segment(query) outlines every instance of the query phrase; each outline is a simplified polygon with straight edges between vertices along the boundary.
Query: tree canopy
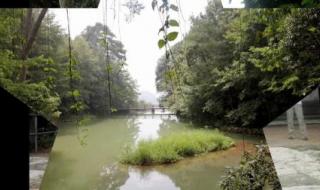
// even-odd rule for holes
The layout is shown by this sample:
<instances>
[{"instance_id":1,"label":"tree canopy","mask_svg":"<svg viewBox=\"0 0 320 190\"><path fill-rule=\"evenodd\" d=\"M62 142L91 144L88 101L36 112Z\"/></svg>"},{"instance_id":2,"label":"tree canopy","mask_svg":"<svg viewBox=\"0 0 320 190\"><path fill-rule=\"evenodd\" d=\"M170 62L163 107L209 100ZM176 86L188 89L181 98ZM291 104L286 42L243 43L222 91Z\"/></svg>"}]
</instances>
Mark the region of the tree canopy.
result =
<instances>
[{"instance_id":1,"label":"tree canopy","mask_svg":"<svg viewBox=\"0 0 320 190\"><path fill-rule=\"evenodd\" d=\"M104 41L104 27L102 23L97 23L93 26L88 26L82 33L71 41L72 47L72 66L74 70L72 74L74 79L73 89L70 89L68 68L69 64L67 35L61 27L54 19L54 14L50 13L44 14L42 19L38 19L44 9L31 11L23 9L3 9L0 14L0 43L0 85L4 87L10 92L35 110L45 115L49 118L56 117L61 113L66 116L71 113L69 108L72 104L70 93L76 94L83 104L86 113L93 114L105 114L107 109L111 109L108 103L108 93L107 83L111 82L112 106L115 108L128 107L137 104L137 89L135 81L133 80L126 69L126 58L124 46L109 29L107 33L110 66L106 66L106 50L103 45ZM26 45L31 37L35 40L28 46L29 50L25 53ZM32 33L32 28L37 25L38 20L39 28L36 32ZM110 81L107 80L107 70L110 70Z\"/></svg>"},{"instance_id":2,"label":"tree canopy","mask_svg":"<svg viewBox=\"0 0 320 190\"><path fill-rule=\"evenodd\" d=\"M311 8L310 7L316 8L314 7L320 7L320 1L318 0L244 0L245 6L245 7L250 8L292 8L307 7Z\"/></svg>"},{"instance_id":3,"label":"tree canopy","mask_svg":"<svg viewBox=\"0 0 320 190\"><path fill-rule=\"evenodd\" d=\"M156 73L157 89L165 94L162 98L162 103L172 107L183 117L202 122L207 122L217 127L226 126L251 127L263 127L277 116L282 113L298 100L315 88L320 82L319 52L320 46L320 11L316 9L248 9L241 10L229 9L223 9L212 1L208 5L205 13L192 19L192 27L184 40L172 47L173 57L164 56L159 60Z\"/></svg>"}]
</instances>

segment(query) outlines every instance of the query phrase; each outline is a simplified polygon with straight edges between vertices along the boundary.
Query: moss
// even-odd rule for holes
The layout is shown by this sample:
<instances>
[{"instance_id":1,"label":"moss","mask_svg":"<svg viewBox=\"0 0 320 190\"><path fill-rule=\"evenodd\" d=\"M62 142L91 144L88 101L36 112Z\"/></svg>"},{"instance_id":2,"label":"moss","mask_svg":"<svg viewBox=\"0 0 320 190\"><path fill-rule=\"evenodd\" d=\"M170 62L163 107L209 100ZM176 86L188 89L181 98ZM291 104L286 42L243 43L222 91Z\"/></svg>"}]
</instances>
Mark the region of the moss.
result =
<instances>
[{"instance_id":1,"label":"moss","mask_svg":"<svg viewBox=\"0 0 320 190\"><path fill-rule=\"evenodd\" d=\"M160 138L155 140L143 140L138 143L137 147L126 151L121 158L121 163L135 165L143 165L164 164L173 163L178 161L186 157L194 156L199 154L222 150L226 149L234 145L233 139L225 136L221 133L216 130L196 130L187 132L173 134L166 136Z\"/></svg>"}]
</instances>

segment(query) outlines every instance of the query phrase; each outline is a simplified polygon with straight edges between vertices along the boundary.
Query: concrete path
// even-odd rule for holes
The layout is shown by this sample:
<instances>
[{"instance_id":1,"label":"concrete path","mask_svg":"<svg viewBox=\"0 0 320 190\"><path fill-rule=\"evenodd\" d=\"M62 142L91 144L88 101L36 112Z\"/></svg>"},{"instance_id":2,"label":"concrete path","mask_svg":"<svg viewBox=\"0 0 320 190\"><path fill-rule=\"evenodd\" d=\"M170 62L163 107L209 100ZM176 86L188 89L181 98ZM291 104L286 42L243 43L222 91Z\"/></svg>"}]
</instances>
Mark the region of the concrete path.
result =
<instances>
[{"instance_id":1,"label":"concrete path","mask_svg":"<svg viewBox=\"0 0 320 190\"><path fill-rule=\"evenodd\" d=\"M306 150L302 150L289 148L279 147L270 147L270 151L281 183L284 190L307 190L320 189L320 150L311 150L313 149Z\"/></svg>"},{"instance_id":2,"label":"concrete path","mask_svg":"<svg viewBox=\"0 0 320 190\"><path fill-rule=\"evenodd\" d=\"M313 124L307 126L308 130L308 134L309 140L305 141L296 139L292 140L288 139L288 132L286 126L271 126L264 128L265 135L275 166L278 176L282 185L282 190L320 190L320 125Z\"/></svg>"},{"instance_id":3,"label":"concrete path","mask_svg":"<svg viewBox=\"0 0 320 190\"><path fill-rule=\"evenodd\" d=\"M30 190L39 190L44 173L47 166L48 160L48 155L46 154L39 154L35 155L30 155L30 159L29 163L30 169L29 175L30 177L29 182L30 180Z\"/></svg>"}]
</instances>

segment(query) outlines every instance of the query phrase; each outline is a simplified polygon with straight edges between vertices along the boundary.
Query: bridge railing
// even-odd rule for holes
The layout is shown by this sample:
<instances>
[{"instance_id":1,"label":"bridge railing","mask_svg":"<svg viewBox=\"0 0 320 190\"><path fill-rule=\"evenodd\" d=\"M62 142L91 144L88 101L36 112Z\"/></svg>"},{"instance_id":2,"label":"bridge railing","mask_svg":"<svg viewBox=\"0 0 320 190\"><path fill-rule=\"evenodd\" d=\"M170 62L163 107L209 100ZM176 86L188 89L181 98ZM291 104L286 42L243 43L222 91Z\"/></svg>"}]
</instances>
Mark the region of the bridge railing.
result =
<instances>
[{"instance_id":1,"label":"bridge railing","mask_svg":"<svg viewBox=\"0 0 320 190\"><path fill-rule=\"evenodd\" d=\"M171 112L170 112L168 107L148 107L144 108L123 108L117 109L117 112L115 113L122 114L120 113L126 114L143 115L175 115L175 113Z\"/></svg>"}]
</instances>

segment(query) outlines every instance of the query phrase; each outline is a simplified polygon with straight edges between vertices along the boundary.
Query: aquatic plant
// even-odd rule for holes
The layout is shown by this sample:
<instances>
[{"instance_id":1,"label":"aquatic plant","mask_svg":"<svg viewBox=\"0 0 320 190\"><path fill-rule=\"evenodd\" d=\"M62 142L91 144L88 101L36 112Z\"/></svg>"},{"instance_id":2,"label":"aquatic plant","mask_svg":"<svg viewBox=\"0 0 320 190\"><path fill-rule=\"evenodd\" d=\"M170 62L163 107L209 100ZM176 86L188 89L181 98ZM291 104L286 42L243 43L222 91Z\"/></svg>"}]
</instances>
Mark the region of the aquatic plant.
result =
<instances>
[{"instance_id":1,"label":"aquatic plant","mask_svg":"<svg viewBox=\"0 0 320 190\"><path fill-rule=\"evenodd\" d=\"M121 163L135 165L143 165L164 164L173 163L178 161L186 157L195 156L204 153L227 149L235 144L232 139L224 135L217 130L207 130L201 129L197 130L179 133L171 134L167 136L160 137L159 139L153 140L144 140L140 141L136 147L129 149L125 151L121 158Z\"/></svg>"}]
</instances>

